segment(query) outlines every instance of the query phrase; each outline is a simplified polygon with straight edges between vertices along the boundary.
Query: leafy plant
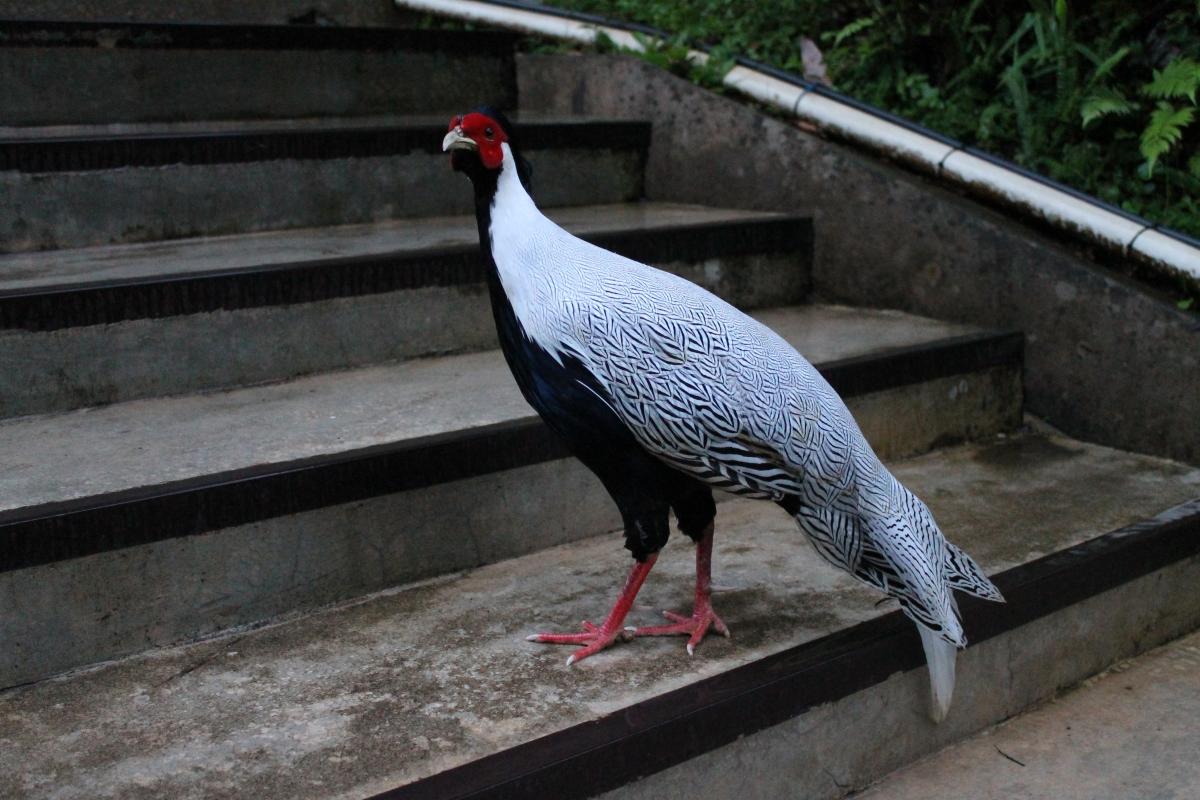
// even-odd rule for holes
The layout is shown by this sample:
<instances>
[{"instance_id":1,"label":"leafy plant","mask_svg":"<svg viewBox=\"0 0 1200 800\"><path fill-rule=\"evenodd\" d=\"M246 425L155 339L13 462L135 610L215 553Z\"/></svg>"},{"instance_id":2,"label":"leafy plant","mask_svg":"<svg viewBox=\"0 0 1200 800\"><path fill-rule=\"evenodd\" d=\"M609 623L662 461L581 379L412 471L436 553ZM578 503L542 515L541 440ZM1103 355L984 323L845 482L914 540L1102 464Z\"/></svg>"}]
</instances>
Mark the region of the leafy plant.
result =
<instances>
[{"instance_id":1,"label":"leafy plant","mask_svg":"<svg viewBox=\"0 0 1200 800\"><path fill-rule=\"evenodd\" d=\"M1144 178L1153 177L1158 160L1169 153L1184 137L1185 131L1195 118L1197 101L1196 95L1200 85L1200 64L1186 57L1181 57L1170 62L1164 69L1154 71L1152 80L1141 87L1140 94L1157 100L1140 134L1139 149L1145 160L1140 170ZM1109 115L1127 115L1140 109L1138 104L1125 98L1119 91L1110 87L1102 87L1086 100L1082 108L1083 126ZM1196 151L1187 162L1188 171L1200 179L1200 151ZM1175 105L1180 100L1187 100L1189 104Z\"/></svg>"},{"instance_id":2,"label":"leafy plant","mask_svg":"<svg viewBox=\"0 0 1200 800\"><path fill-rule=\"evenodd\" d=\"M1200 236L1200 122L1196 122L1200 83L1193 68L1200 59L1200 7L1195 0L1162 0L1143 6L1115 0L843 0L655 0L549 0L559 5L670 30L673 38L665 51L645 56L664 60L675 73L715 84L732 55L744 55L801 74L804 70L802 42L807 38L819 42L829 78L841 91L1007 158L1163 224ZM702 44L717 48L720 57L712 69L700 75L671 52Z\"/></svg>"},{"instance_id":3,"label":"leafy plant","mask_svg":"<svg viewBox=\"0 0 1200 800\"><path fill-rule=\"evenodd\" d=\"M1082 124L1085 128L1091 123L1109 114L1123 115L1135 110L1137 105L1126 98L1119 90L1108 87L1104 87L1086 98L1081 105Z\"/></svg>"},{"instance_id":4,"label":"leafy plant","mask_svg":"<svg viewBox=\"0 0 1200 800\"><path fill-rule=\"evenodd\" d=\"M1140 142L1140 151L1146 159L1144 171L1147 177L1152 176L1157 160L1171 150L1174 145L1182 139L1184 129L1192 122L1194 115L1194 108L1176 108L1165 102L1159 102L1141 135Z\"/></svg>"}]
</instances>

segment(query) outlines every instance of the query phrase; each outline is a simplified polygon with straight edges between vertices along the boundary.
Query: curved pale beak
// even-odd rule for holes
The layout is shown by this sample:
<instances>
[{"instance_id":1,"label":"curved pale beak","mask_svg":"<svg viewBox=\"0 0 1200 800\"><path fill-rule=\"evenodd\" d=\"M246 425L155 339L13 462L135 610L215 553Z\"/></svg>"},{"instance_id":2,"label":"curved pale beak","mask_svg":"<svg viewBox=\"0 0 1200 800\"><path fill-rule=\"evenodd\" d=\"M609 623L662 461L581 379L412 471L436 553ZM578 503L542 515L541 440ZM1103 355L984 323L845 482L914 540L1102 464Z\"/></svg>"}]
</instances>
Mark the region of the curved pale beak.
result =
<instances>
[{"instance_id":1,"label":"curved pale beak","mask_svg":"<svg viewBox=\"0 0 1200 800\"><path fill-rule=\"evenodd\" d=\"M447 133L443 140L442 147L444 153L453 150L469 150L473 151L478 149L476 142L472 139L464 135L461 127L456 127Z\"/></svg>"}]
</instances>

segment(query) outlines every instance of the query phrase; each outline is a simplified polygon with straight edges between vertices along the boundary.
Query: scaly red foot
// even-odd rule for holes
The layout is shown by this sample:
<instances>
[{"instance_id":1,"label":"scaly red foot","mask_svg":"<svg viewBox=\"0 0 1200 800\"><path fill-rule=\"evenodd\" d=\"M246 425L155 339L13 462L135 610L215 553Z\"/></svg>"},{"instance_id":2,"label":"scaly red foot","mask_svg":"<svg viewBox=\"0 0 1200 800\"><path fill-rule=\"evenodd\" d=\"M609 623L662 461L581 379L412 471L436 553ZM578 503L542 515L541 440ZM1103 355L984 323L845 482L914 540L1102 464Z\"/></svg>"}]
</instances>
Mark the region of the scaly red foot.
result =
<instances>
[{"instance_id":1,"label":"scaly red foot","mask_svg":"<svg viewBox=\"0 0 1200 800\"><path fill-rule=\"evenodd\" d=\"M568 657L567 667L606 648L618 640L627 641L632 638L627 631L618 627L614 630L606 630L604 626L598 626L584 619L581 624L584 632L567 634L553 633L538 633L526 637L527 641L551 644L585 645Z\"/></svg>"},{"instance_id":2,"label":"scaly red foot","mask_svg":"<svg viewBox=\"0 0 1200 800\"><path fill-rule=\"evenodd\" d=\"M729 630L713 609L710 602L698 602L692 615L687 616L669 611L663 611L664 616L673 624L637 628L629 627L625 629L632 637L645 636L688 635L687 651L689 655L694 654L695 648L709 631L710 627L725 637L730 637Z\"/></svg>"},{"instance_id":3,"label":"scaly red foot","mask_svg":"<svg viewBox=\"0 0 1200 800\"><path fill-rule=\"evenodd\" d=\"M567 667L608 647L618 639L626 640L631 638L621 626L641 586L656 560L658 554L652 554L643 561L634 564L617 601L602 625L598 626L586 620L582 622L583 632L570 634L540 633L528 636L526 641L554 644L583 644L584 646L572 654L567 661Z\"/></svg>"}]
</instances>

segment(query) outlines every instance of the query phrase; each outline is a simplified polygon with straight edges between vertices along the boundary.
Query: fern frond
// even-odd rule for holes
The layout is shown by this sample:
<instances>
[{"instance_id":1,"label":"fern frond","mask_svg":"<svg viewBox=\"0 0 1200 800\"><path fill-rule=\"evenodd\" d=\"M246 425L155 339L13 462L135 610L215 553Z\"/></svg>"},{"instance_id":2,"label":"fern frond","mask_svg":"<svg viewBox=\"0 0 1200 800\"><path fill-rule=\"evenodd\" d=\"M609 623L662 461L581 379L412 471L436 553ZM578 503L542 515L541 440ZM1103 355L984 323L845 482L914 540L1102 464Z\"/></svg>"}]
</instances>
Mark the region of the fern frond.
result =
<instances>
[{"instance_id":1,"label":"fern frond","mask_svg":"<svg viewBox=\"0 0 1200 800\"><path fill-rule=\"evenodd\" d=\"M1140 141L1140 151L1147 160L1147 172L1152 175L1156 161L1168 152L1182 137L1183 130L1194 118L1195 109L1186 107L1177 109L1165 102L1160 102L1157 108L1151 115L1150 120L1142 133Z\"/></svg>"},{"instance_id":2,"label":"fern frond","mask_svg":"<svg viewBox=\"0 0 1200 800\"><path fill-rule=\"evenodd\" d=\"M1200 151L1196 151L1189 159L1187 163L1188 170L1192 176L1200 180Z\"/></svg>"},{"instance_id":3,"label":"fern frond","mask_svg":"<svg viewBox=\"0 0 1200 800\"><path fill-rule=\"evenodd\" d=\"M865 17L854 20L837 31L823 34L822 39L832 42L832 47L836 47L847 39L864 30L872 26L877 22L876 17Z\"/></svg>"},{"instance_id":4,"label":"fern frond","mask_svg":"<svg viewBox=\"0 0 1200 800\"><path fill-rule=\"evenodd\" d=\"M1081 105L1080 112L1082 119L1082 124L1085 128L1092 122L1104 116L1126 114L1135 109L1136 105L1125 98L1119 90L1107 87L1103 87L1095 93L1084 99Z\"/></svg>"},{"instance_id":5,"label":"fern frond","mask_svg":"<svg viewBox=\"0 0 1200 800\"><path fill-rule=\"evenodd\" d=\"M1200 64L1187 58L1177 58L1161 70L1154 70L1153 80L1142 88L1143 93L1151 97L1163 99L1187 97L1194 105L1196 101L1196 92L1200 85Z\"/></svg>"}]
</instances>

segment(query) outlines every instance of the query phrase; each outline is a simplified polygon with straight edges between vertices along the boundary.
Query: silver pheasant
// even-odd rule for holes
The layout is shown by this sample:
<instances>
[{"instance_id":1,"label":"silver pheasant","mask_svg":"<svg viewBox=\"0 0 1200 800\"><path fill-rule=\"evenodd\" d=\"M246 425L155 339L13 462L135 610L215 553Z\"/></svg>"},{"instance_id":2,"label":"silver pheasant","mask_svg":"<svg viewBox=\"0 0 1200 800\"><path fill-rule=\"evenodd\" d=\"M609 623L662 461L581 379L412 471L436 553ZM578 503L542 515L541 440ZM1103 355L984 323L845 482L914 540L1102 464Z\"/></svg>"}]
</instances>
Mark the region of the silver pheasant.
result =
<instances>
[{"instance_id":1,"label":"silver pheasant","mask_svg":"<svg viewBox=\"0 0 1200 800\"><path fill-rule=\"evenodd\" d=\"M774 501L788 511L823 559L896 599L920 631L931 675L933 718L943 718L953 692L955 651L967 644L952 589L1001 602L1000 593L968 555L945 539L927 507L882 465L840 397L804 357L774 332L693 283L587 243L562 229L539 211L527 191L511 124L498 112L483 110L454 119L443 145L475 185L481 244L488 266L502 347L527 398L609 488L625 517L629 547L639 559L617 604L603 624L575 634L536 634L531 640L585 645L571 661L588 656L620 637L622 620L664 541L657 516L671 506L684 532L698 541L696 608L691 618L673 614L674 625L629 630L635 635L689 634L689 653L710 627L727 630L711 606L709 584L712 532L711 492L689 488L696 485ZM599 444L588 436L589 427L617 426ZM622 469L644 476L645 491L618 475ZM647 454L676 478L639 465Z\"/></svg>"}]
</instances>

